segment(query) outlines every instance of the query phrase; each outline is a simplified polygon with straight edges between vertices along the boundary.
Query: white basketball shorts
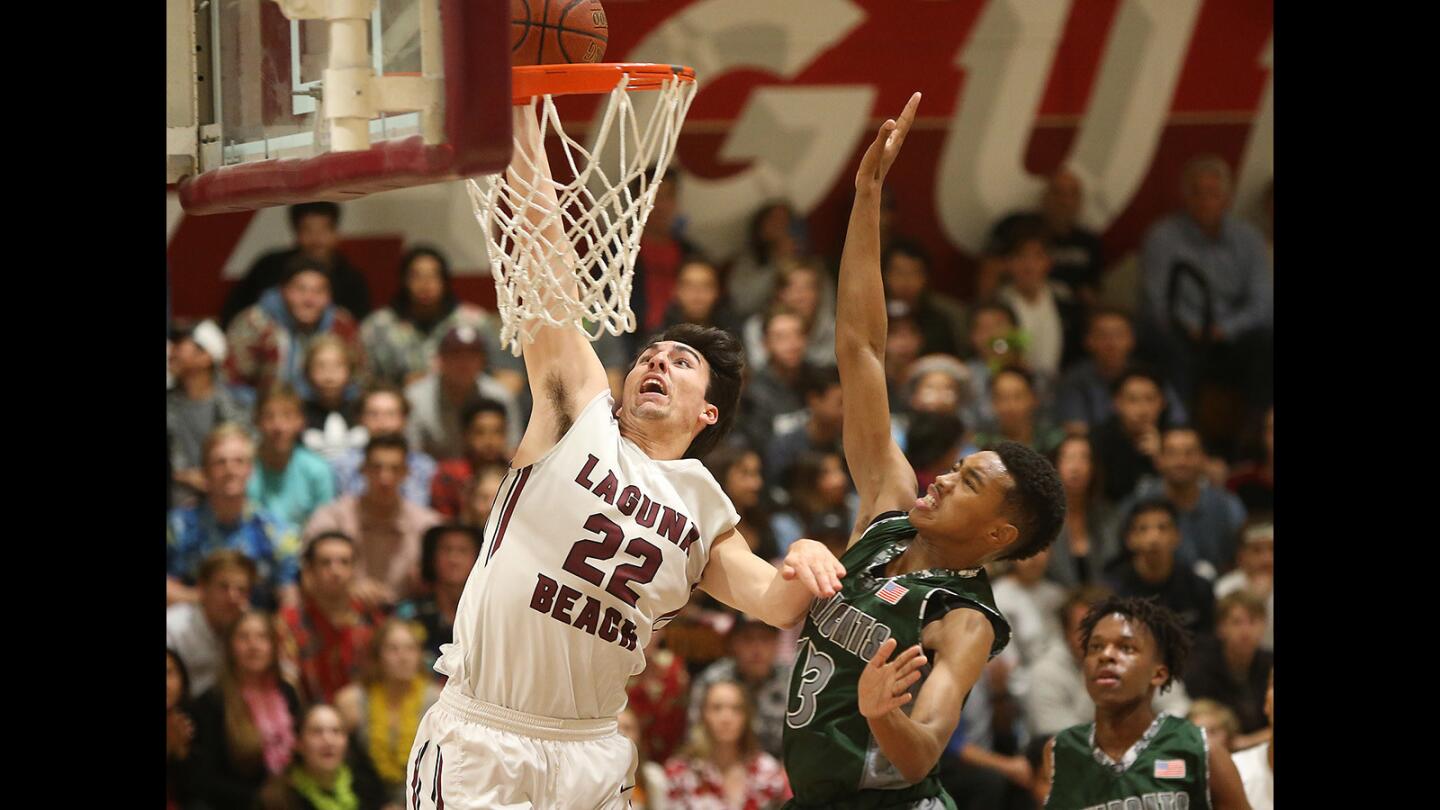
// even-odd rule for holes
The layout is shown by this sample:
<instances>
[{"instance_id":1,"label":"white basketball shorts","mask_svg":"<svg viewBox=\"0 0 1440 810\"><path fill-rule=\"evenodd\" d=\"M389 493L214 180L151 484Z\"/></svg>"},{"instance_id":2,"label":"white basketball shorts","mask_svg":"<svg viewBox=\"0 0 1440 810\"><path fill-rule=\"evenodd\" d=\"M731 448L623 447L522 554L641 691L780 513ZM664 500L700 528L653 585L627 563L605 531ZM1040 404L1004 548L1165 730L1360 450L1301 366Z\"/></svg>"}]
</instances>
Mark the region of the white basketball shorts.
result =
<instances>
[{"instance_id":1,"label":"white basketball shorts","mask_svg":"<svg viewBox=\"0 0 1440 810\"><path fill-rule=\"evenodd\" d=\"M638 757L633 743L618 732L615 719L563 720L535 716L474 700L449 684L420 722L407 769L405 810L626 810L635 782Z\"/></svg>"}]
</instances>

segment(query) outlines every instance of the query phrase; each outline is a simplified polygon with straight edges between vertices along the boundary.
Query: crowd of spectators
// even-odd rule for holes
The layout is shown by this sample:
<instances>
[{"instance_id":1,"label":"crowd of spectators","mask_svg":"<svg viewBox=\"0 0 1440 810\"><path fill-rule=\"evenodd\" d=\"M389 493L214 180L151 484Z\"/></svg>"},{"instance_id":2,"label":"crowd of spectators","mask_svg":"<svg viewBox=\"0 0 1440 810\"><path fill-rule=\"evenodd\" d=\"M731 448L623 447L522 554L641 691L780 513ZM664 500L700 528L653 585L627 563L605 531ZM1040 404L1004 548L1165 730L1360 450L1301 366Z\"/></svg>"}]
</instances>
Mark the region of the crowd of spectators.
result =
<instances>
[{"instance_id":1,"label":"crowd of spectators","mask_svg":"<svg viewBox=\"0 0 1440 810\"><path fill-rule=\"evenodd\" d=\"M419 245L403 256L395 299L374 310L365 277L339 250L340 207L321 202L290 208L296 244L260 258L213 318L172 324L166 425L170 465L167 553L167 797L172 808L400 808L405 761L419 720L441 685L431 667L450 630L497 491L529 415L524 366L498 345L498 316L456 298L445 252ZM1139 250L1140 282L1128 295L1112 288L1103 241L1077 222L1084 188L1063 168L1051 177L1038 207L997 221L980 264L979 297L963 302L933 289L937 269L887 199L882 266L890 323L885 362L895 437L925 485L964 455L1005 439L1028 443L1055 462L1068 496L1066 524L1048 552L991 570L997 602L1013 626L1014 642L987 666L942 762L942 776L961 807L1031 807L1039 751L1050 734L1094 717L1080 672L1079 619L1107 594L1153 597L1176 612L1196 638L1196 655L1159 707L1191 718L1240 751L1272 739L1274 457L1271 370L1273 237L1230 211L1230 171L1220 159L1202 155L1185 167L1180 210L1153 223ZM684 234L673 169L642 237L633 302L641 330L595 344L617 387L640 337L672 323L693 322L731 330L745 345L750 363L736 432L703 459L734 503L757 554L777 561L797 537L814 537L842 553L856 516L855 492L841 444L843 395L834 361L835 259L811 250L803 221L784 201L759 206L738 257L726 267L700 254ZM698 590L687 611L655 635L620 722L641 753L637 808L776 807L789 793L780 747L796 635L730 612Z\"/></svg>"}]
</instances>

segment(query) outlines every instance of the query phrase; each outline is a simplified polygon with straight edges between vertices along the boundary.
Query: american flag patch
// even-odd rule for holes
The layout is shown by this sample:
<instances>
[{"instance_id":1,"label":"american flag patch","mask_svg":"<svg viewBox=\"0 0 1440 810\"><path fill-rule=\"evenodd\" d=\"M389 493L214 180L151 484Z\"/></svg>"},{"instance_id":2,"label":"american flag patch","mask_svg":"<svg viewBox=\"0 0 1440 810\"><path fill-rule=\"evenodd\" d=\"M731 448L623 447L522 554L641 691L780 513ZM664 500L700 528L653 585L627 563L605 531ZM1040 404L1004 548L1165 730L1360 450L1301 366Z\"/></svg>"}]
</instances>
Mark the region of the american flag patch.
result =
<instances>
[{"instance_id":1,"label":"american flag patch","mask_svg":"<svg viewBox=\"0 0 1440 810\"><path fill-rule=\"evenodd\" d=\"M1186 777L1186 765L1184 760L1180 759L1174 759L1172 760L1156 760L1154 767L1154 777L1176 779Z\"/></svg>"},{"instance_id":2,"label":"american flag patch","mask_svg":"<svg viewBox=\"0 0 1440 810\"><path fill-rule=\"evenodd\" d=\"M897 583L892 581L887 583L875 593L876 597L895 606L908 591L908 588L902 586Z\"/></svg>"}]
</instances>

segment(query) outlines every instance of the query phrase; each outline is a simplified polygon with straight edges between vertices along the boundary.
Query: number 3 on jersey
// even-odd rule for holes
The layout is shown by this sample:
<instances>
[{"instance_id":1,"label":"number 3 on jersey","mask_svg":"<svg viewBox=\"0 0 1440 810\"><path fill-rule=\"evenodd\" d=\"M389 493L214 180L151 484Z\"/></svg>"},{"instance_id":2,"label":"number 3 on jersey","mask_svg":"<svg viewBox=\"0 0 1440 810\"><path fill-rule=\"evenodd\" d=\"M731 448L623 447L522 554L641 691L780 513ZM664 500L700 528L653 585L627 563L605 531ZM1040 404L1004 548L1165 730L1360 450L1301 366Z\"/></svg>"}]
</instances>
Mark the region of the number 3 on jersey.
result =
<instances>
[{"instance_id":1,"label":"number 3 on jersey","mask_svg":"<svg viewBox=\"0 0 1440 810\"><path fill-rule=\"evenodd\" d=\"M805 659L797 665L802 667L803 673L797 695L799 701L798 705L786 714L786 724L792 728L804 728L814 717L817 709L819 693L823 690L834 673L835 667L834 659L828 654L816 651L815 647L808 639L802 639L806 644Z\"/></svg>"}]
</instances>

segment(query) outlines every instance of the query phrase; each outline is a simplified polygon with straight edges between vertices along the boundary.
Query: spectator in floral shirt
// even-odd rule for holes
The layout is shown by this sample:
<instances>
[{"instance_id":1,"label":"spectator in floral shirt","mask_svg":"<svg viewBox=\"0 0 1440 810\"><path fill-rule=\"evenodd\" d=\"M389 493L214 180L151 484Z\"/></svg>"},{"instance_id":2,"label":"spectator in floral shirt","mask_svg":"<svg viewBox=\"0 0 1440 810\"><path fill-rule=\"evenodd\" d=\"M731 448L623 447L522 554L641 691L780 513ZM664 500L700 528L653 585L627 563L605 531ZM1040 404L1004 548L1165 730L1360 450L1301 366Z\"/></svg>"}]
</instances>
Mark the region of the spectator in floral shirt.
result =
<instances>
[{"instance_id":1,"label":"spectator in floral shirt","mask_svg":"<svg viewBox=\"0 0 1440 810\"><path fill-rule=\"evenodd\" d=\"M284 384L268 389L257 404L256 414L261 440L258 452L259 464L255 465L247 490L248 496L288 523L303 526L316 508L335 499L333 472L322 458L298 444L304 426L303 403L294 389Z\"/></svg>"},{"instance_id":2,"label":"spectator in floral shirt","mask_svg":"<svg viewBox=\"0 0 1440 810\"><path fill-rule=\"evenodd\" d=\"M336 692L359 676L365 652L383 617L350 593L356 579L356 550L354 540L342 532L325 532L310 539L304 551L304 592L300 605L285 608L280 615L288 632L287 651L290 665L298 667L302 691L309 702L332 702Z\"/></svg>"},{"instance_id":3,"label":"spectator in floral shirt","mask_svg":"<svg viewBox=\"0 0 1440 810\"><path fill-rule=\"evenodd\" d=\"M331 334L342 340L349 348L358 365L363 365L363 351L360 343L358 326L349 312L333 303L331 295L331 280L324 264L310 258L298 257L289 265L280 285L262 293L258 303L240 312L229 326L227 334L230 349L226 367L232 380L261 390L277 382L285 382L304 392L309 390L302 365L310 342L320 335Z\"/></svg>"},{"instance_id":4,"label":"spectator in floral shirt","mask_svg":"<svg viewBox=\"0 0 1440 810\"><path fill-rule=\"evenodd\" d=\"M507 439L508 433L507 412L504 404L488 399L481 399L470 404L463 410L461 420L464 431L465 454L461 457L440 463L436 474L432 481L429 500L431 507L446 517L458 519L463 509L463 496L465 487L475 470L487 465L497 463L507 465L512 453Z\"/></svg>"},{"instance_id":5,"label":"spectator in floral shirt","mask_svg":"<svg viewBox=\"0 0 1440 810\"><path fill-rule=\"evenodd\" d=\"M167 549L167 604L198 601L199 595L195 587L202 561L215 550L226 548L238 550L255 563L257 571L252 602L266 607L297 602L299 540L292 525L274 516L247 494L247 483L251 476L255 453L252 441L243 428L227 422L210 433L202 450L207 496L199 506L173 509L168 518Z\"/></svg>"},{"instance_id":6,"label":"spectator in floral shirt","mask_svg":"<svg viewBox=\"0 0 1440 810\"><path fill-rule=\"evenodd\" d=\"M450 266L444 255L431 247L417 246L406 253L400 264L400 286L388 307L377 310L362 322L360 332L372 378L402 387L418 380L431 371L442 338L453 328L464 326L475 328L486 342L486 356L493 358L497 376L515 392L523 385L522 361L501 350L498 338L500 326L493 315L473 305L461 302L454 292Z\"/></svg>"},{"instance_id":7,"label":"spectator in floral shirt","mask_svg":"<svg viewBox=\"0 0 1440 810\"><path fill-rule=\"evenodd\" d=\"M387 384L379 384L367 390L360 400L359 426L364 430L354 432L355 443L330 462L335 474L337 494L361 495L365 489L365 478L359 473L364 460L364 449L370 437L392 433L404 434L410 410L409 402L398 388ZM429 505L431 483L437 468L435 460L420 450L411 448L406 459L408 473L401 487L402 494L408 500L421 505Z\"/></svg>"},{"instance_id":8,"label":"spectator in floral shirt","mask_svg":"<svg viewBox=\"0 0 1440 810\"><path fill-rule=\"evenodd\" d=\"M691 810L764 810L778 807L792 795L786 775L779 761L761 749L753 728L753 712L745 688L735 681L717 681L704 690L699 722L692 726L688 743L680 754L667 762L668 797L670 805Z\"/></svg>"}]
</instances>

